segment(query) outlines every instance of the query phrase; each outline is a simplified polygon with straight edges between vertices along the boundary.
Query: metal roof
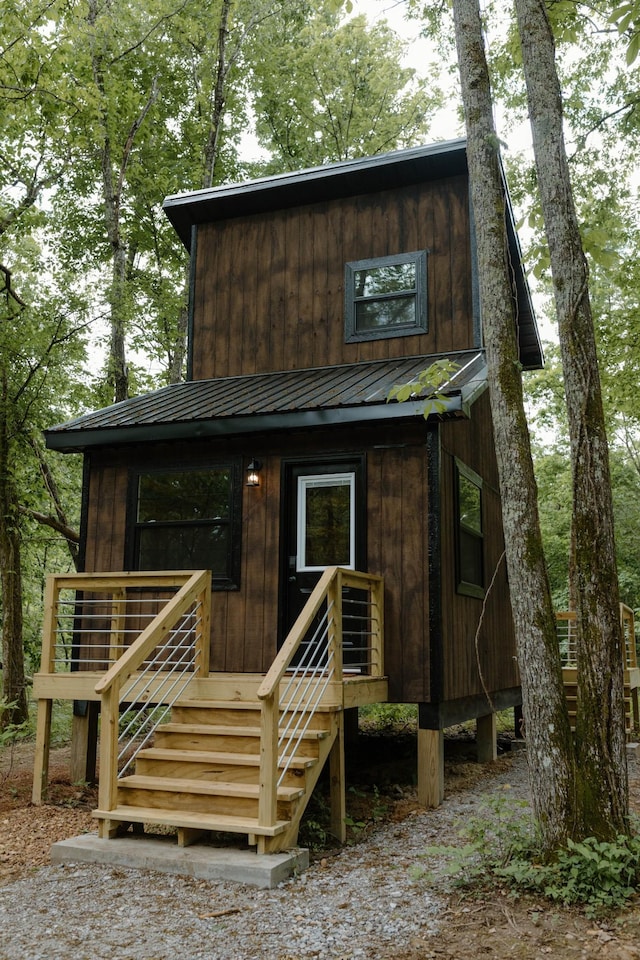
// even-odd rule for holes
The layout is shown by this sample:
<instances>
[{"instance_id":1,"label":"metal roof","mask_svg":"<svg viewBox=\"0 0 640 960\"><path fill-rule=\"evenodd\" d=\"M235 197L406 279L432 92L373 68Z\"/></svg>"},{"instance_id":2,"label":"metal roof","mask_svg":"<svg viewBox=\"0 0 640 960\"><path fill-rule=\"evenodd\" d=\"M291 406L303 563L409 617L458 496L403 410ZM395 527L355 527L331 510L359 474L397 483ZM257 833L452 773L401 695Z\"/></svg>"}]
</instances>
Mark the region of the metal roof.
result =
<instances>
[{"instance_id":1,"label":"metal roof","mask_svg":"<svg viewBox=\"0 0 640 960\"><path fill-rule=\"evenodd\" d=\"M48 429L45 436L48 448L70 452L116 444L189 438L233 436L266 431L408 418L422 415L425 402L417 397L404 403L387 402L388 393L394 385L409 382L441 356L419 356L406 358L186 382L173 385L110 406ZM486 361L483 351L471 350L446 355L459 367L439 391L445 396L445 414L465 416L472 401L486 387Z\"/></svg>"}]
</instances>

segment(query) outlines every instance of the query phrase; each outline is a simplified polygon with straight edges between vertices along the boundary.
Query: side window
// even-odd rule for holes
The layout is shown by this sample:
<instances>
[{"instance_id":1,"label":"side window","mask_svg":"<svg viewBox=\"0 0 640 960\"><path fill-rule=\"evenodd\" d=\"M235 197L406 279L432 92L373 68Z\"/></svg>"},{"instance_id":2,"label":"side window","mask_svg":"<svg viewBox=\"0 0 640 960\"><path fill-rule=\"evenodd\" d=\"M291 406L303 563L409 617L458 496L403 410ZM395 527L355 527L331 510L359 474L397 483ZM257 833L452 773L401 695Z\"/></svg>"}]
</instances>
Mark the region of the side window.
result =
<instances>
[{"instance_id":1,"label":"side window","mask_svg":"<svg viewBox=\"0 0 640 960\"><path fill-rule=\"evenodd\" d=\"M227 463L190 470L176 468L136 473L132 479L132 492L130 541L132 545L132 567L141 570L185 570L208 569L212 571L214 588L227 589L239 586L240 558L239 536L241 492L239 465Z\"/></svg>"},{"instance_id":2,"label":"side window","mask_svg":"<svg viewBox=\"0 0 640 960\"><path fill-rule=\"evenodd\" d=\"M409 335L426 332L427 328L426 250L382 258L357 261L345 264L345 341L350 342Z\"/></svg>"},{"instance_id":3,"label":"side window","mask_svg":"<svg viewBox=\"0 0 640 960\"><path fill-rule=\"evenodd\" d=\"M484 596L483 524L482 479L473 471L457 460L455 464L456 546L456 571L457 593L480 597Z\"/></svg>"}]
</instances>

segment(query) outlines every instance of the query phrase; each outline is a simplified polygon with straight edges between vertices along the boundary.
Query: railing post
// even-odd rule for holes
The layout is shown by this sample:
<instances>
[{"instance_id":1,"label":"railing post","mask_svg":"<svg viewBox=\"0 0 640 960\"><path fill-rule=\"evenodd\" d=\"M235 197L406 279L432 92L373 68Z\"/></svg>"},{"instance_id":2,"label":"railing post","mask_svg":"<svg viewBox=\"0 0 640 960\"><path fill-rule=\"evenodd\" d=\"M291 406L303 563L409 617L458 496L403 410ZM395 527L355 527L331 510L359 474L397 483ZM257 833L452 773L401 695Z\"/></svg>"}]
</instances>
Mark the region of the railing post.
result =
<instances>
[{"instance_id":1,"label":"railing post","mask_svg":"<svg viewBox=\"0 0 640 960\"><path fill-rule=\"evenodd\" d=\"M117 804L117 800L119 712L120 685L117 678L102 695L101 700L100 760L99 794L98 801L100 810L106 811L113 810Z\"/></svg>"},{"instance_id":2,"label":"railing post","mask_svg":"<svg viewBox=\"0 0 640 960\"><path fill-rule=\"evenodd\" d=\"M207 677L209 673L211 608L212 596L211 577L208 572L202 592L196 597L200 610L200 624L196 634L196 643L195 660L198 665L196 671L202 677Z\"/></svg>"},{"instance_id":3,"label":"railing post","mask_svg":"<svg viewBox=\"0 0 640 960\"><path fill-rule=\"evenodd\" d=\"M258 820L260 826L270 826L275 825L277 818L278 743L279 729L279 689L277 685L274 692L262 701L261 714L260 761L260 782Z\"/></svg>"},{"instance_id":4,"label":"railing post","mask_svg":"<svg viewBox=\"0 0 640 960\"><path fill-rule=\"evenodd\" d=\"M328 634L327 643L328 665L333 661L336 681L341 682L343 675L343 635L342 612L343 577L342 570L338 568L328 588L327 594L328 616Z\"/></svg>"},{"instance_id":5,"label":"railing post","mask_svg":"<svg viewBox=\"0 0 640 960\"><path fill-rule=\"evenodd\" d=\"M108 660L109 664L115 663L122 654L125 646L125 636L124 632L126 623L125 615L126 609L126 588L122 587L114 587L112 596L111 619L109 639L109 643Z\"/></svg>"},{"instance_id":6,"label":"railing post","mask_svg":"<svg viewBox=\"0 0 640 960\"><path fill-rule=\"evenodd\" d=\"M381 578L371 579L369 584L371 607L371 648L370 652L371 662L371 675L375 677L384 677L384 582Z\"/></svg>"},{"instance_id":7,"label":"railing post","mask_svg":"<svg viewBox=\"0 0 640 960\"><path fill-rule=\"evenodd\" d=\"M55 575L49 575L46 580L44 598L44 613L42 633L41 672L49 674L55 672L55 649L56 645L55 638L58 613L59 591Z\"/></svg>"},{"instance_id":8,"label":"railing post","mask_svg":"<svg viewBox=\"0 0 640 960\"><path fill-rule=\"evenodd\" d=\"M47 793L51 727L52 699L38 699L32 802L37 805L43 802ZM41 666L41 673L51 674L55 672L55 633L57 621L57 611L59 595L55 575L49 575L46 580L44 598L44 613L42 633Z\"/></svg>"}]
</instances>

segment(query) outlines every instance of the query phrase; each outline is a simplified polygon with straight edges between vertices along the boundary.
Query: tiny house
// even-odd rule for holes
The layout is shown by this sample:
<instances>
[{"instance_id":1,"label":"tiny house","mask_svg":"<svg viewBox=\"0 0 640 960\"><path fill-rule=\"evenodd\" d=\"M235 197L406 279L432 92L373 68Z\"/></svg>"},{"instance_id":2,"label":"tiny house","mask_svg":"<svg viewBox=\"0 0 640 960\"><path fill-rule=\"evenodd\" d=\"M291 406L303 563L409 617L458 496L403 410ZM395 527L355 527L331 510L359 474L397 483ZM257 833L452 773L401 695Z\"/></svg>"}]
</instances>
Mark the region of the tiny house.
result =
<instances>
[{"instance_id":1,"label":"tiny house","mask_svg":"<svg viewBox=\"0 0 640 960\"><path fill-rule=\"evenodd\" d=\"M88 730L97 702L117 736L116 708L104 706L107 686L133 643L123 626L126 588L138 590L130 609L140 621L140 605L153 575L175 576L172 589L183 589L187 571L207 571L198 589L206 615L198 628L201 648L198 678L190 677L191 714L181 701L172 707L171 728L180 718L193 729L183 742L185 772L221 752L204 730L206 716L242 752L229 728L232 703L245 703L245 720L259 738L246 750L280 769L283 749L277 726L301 703L300 681L287 704L276 697L275 731L264 744L266 689L279 689L306 661L313 665L306 684L316 690L332 661L329 700L319 691L326 723L316 760L330 759L343 782L342 738L345 710L378 699L419 705L418 780L422 801L435 805L442 797L442 729L474 717L487 744L495 711L521 702L507 577L501 560L503 536L482 330L465 143L459 140L169 197L163 208L191 256L188 379L51 428L45 436L50 449L84 454L82 545L84 580L51 589L75 589L66 678L57 680L53 653L36 680L36 693L44 708L52 696L72 696ZM136 818L134 806L165 811L168 795L190 796L176 765L167 768L162 799L151 800L149 779L159 775L161 756L155 753L136 774L126 804L115 772L96 811L107 836ZM542 365L542 352L505 185L505 201L521 362L526 370ZM417 395L405 403L388 402L389 391L444 358L452 362L438 405L425 417L425 400ZM208 788L188 806L193 818L166 815L187 843L194 830L207 829L215 784L239 782L218 758L221 773L196 778ZM290 769L273 787L255 822L289 823L284 790L295 781ZM248 802L244 830L264 850L295 841L296 825L268 834L251 825ZM107 641L96 639L100 616L122 641L123 656L106 656ZM160 729L148 750L178 749L179 733ZM109 582L113 588L108 600L89 623L85 605ZM127 669L135 684L123 702L143 701L140 663ZM233 819L245 797L222 806L219 823ZM48 621L53 650L58 620L57 606ZM46 708L39 741L46 754ZM79 742L91 753L91 733ZM342 810L337 796L336 831Z\"/></svg>"}]
</instances>

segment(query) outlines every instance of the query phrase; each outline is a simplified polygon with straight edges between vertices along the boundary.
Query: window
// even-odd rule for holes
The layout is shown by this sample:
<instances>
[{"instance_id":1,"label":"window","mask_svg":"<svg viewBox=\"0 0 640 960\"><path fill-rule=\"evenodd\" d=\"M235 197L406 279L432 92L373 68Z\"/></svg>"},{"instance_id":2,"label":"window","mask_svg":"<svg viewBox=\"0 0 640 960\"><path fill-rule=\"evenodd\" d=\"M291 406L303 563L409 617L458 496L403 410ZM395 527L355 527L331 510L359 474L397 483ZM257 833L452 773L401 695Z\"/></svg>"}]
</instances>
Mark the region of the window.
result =
<instances>
[{"instance_id":1,"label":"window","mask_svg":"<svg viewBox=\"0 0 640 960\"><path fill-rule=\"evenodd\" d=\"M456 460L456 528L457 592L480 597L484 597L483 527L482 504L482 480L476 473Z\"/></svg>"},{"instance_id":2,"label":"window","mask_svg":"<svg viewBox=\"0 0 640 960\"><path fill-rule=\"evenodd\" d=\"M426 250L411 253L348 263L345 268L345 338L347 342L402 336L427 332L426 285Z\"/></svg>"},{"instance_id":3,"label":"window","mask_svg":"<svg viewBox=\"0 0 640 960\"><path fill-rule=\"evenodd\" d=\"M136 474L134 485L134 504L133 567L142 570L183 570L212 569L214 586L224 589L239 586L239 511L241 495L239 466L232 464L217 465L190 470L167 470Z\"/></svg>"},{"instance_id":4,"label":"window","mask_svg":"<svg viewBox=\"0 0 640 960\"><path fill-rule=\"evenodd\" d=\"M337 565L351 568L355 568L355 473L329 474L300 476L298 480L297 571L320 571L329 566Z\"/></svg>"}]
</instances>

